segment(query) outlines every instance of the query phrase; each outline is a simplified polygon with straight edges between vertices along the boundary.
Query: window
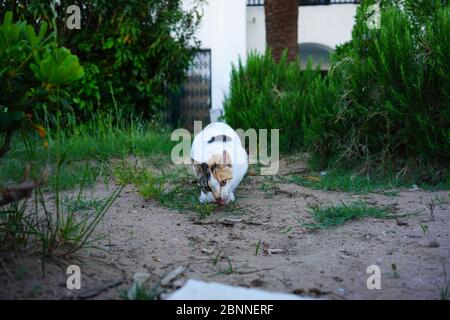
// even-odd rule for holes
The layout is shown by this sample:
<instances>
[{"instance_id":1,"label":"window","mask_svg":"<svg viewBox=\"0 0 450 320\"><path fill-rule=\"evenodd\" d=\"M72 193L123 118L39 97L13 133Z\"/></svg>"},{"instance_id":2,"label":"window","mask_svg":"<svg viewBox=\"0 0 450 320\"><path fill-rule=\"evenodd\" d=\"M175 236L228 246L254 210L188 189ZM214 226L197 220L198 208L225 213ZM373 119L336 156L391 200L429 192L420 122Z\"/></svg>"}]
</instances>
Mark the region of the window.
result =
<instances>
[{"instance_id":1,"label":"window","mask_svg":"<svg viewBox=\"0 0 450 320\"><path fill-rule=\"evenodd\" d=\"M308 59L311 59L313 63L313 67L315 67L320 63L321 70L328 70L330 63L330 53L332 53L333 49L325 45L317 43L300 43L299 46L300 60L302 69L307 67Z\"/></svg>"}]
</instances>

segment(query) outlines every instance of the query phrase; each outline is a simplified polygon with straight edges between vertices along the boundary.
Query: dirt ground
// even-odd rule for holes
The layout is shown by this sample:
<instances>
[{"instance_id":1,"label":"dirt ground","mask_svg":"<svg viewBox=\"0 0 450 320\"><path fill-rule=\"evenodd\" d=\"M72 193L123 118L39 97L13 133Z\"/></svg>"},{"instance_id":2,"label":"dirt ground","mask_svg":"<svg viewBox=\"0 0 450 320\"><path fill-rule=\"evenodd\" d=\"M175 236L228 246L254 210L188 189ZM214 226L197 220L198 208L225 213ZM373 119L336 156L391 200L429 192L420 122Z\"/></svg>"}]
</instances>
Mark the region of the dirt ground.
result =
<instances>
[{"instance_id":1,"label":"dirt ground","mask_svg":"<svg viewBox=\"0 0 450 320\"><path fill-rule=\"evenodd\" d=\"M47 262L47 275L42 277L41 264L38 257L19 253L0 256L0 299L57 299L77 298L86 299L120 299L119 290L129 290L135 272L146 272L150 274L150 281L156 284L168 273L180 266L186 267L186 271L164 288L166 294L179 287L189 278L193 278L273 291L292 293L325 299L440 299L440 287L445 286L444 267L450 272L450 204L437 205L432 219L427 204L435 195L447 197L450 191L430 192L420 190L400 190L396 196L375 193L363 195L315 190L288 183L279 183L276 191L272 196L259 189L264 178L250 175L237 190L237 201L243 212L226 213L219 210L204 220L195 221L196 214L166 209L151 201L144 201L130 186L125 188L96 231L98 235L107 235L97 245L103 250L87 249L67 259ZM350 203L361 199L372 205L382 206L391 205L401 214L412 214L401 218L400 224L394 219L365 219L350 222L334 228L312 231L303 228L299 221L311 221L308 203ZM66 267L73 264L80 265L82 290L70 291L66 289ZM381 270L381 290L368 290L367 285L367 267L377 264ZM100 184L93 189L94 196L105 197L113 190ZM283 166L284 173L296 169L297 164ZM423 226L427 226L429 231L423 232ZM261 248L256 254L258 242Z\"/></svg>"}]
</instances>

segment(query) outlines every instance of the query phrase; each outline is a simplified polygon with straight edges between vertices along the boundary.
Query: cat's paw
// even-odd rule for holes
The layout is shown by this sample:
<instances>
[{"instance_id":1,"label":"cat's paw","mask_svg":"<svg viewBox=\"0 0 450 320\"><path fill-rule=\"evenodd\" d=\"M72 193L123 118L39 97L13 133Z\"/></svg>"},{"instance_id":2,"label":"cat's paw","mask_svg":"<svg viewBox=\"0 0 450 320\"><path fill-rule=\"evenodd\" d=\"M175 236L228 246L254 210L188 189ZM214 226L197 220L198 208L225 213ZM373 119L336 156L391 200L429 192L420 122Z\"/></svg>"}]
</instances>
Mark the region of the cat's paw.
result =
<instances>
[{"instance_id":1,"label":"cat's paw","mask_svg":"<svg viewBox=\"0 0 450 320\"><path fill-rule=\"evenodd\" d=\"M207 201L207 200L205 195L203 194L201 194L199 198L199 202L203 204L208 202Z\"/></svg>"},{"instance_id":2,"label":"cat's paw","mask_svg":"<svg viewBox=\"0 0 450 320\"><path fill-rule=\"evenodd\" d=\"M210 194L206 194L202 192L199 198L199 202L203 204L206 203L210 203L214 202L214 197Z\"/></svg>"},{"instance_id":3,"label":"cat's paw","mask_svg":"<svg viewBox=\"0 0 450 320\"><path fill-rule=\"evenodd\" d=\"M235 197L233 191L231 194L230 192L228 199L230 200L227 202L234 202L235 201Z\"/></svg>"}]
</instances>

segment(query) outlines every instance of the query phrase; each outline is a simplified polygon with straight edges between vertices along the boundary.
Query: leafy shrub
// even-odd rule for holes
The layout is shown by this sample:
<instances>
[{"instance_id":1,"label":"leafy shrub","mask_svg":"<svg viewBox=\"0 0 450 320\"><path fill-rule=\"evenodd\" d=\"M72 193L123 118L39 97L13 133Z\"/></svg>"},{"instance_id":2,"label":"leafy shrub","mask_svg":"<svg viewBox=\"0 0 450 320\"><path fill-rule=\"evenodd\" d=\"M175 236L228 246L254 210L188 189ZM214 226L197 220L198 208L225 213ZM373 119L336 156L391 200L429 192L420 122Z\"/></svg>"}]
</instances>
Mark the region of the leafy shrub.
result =
<instances>
[{"instance_id":1,"label":"leafy shrub","mask_svg":"<svg viewBox=\"0 0 450 320\"><path fill-rule=\"evenodd\" d=\"M112 106L114 98L125 116L134 113L150 116L167 110L170 96L176 93L194 54L198 46L194 34L200 18L195 7L190 11L182 10L182 0L132 0L52 1L49 6L48 1L36 0L20 0L12 1L0 0L0 5L13 10L23 19L31 21L38 19L45 21L58 33L59 42L77 55L85 66L86 76L70 88L70 95L65 106L70 107L79 115L88 115L92 109L105 111ZM71 5L78 5L81 9L81 30L69 30L66 25L67 9Z\"/></svg>"},{"instance_id":2,"label":"leafy shrub","mask_svg":"<svg viewBox=\"0 0 450 320\"><path fill-rule=\"evenodd\" d=\"M366 170L375 167L402 169L403 175L421 171L420 178L427 182L436 182L442 180L450 162L450 62L448 53L450 49L450 8L435 1L433 5L434 11L427 10L428 19L418 29L417 24L425 19L415 18L407 4L402 7L389 2L382 7L381 30L371 30L367 29L365 13L368 3L366 2L358 8L357 19L351 42L338 50L324 90L318 96L329 100L329 103L317 103L315 113L307 134L307 140L316 154L316 158L321 159L324 165L337 164L351 166L362 164Z\"/></svg>"},{"instance_id":3,"label":"leafy shrub","mask_svg":"<svg viewBox=\"0 0 450 320\"><path fill-rule=\"evenodd\" d=\"M43 57L41 59L38 54L35 55L36 63L31 63L30 67L35 77L44 83L47 88L51 88L53 86L57 86L73 82L83 77L84 73L83 69L80 67L78 59L75 55L72 55L68 49L64 48L55 48L57 49L44 51Z\"/></svg>"},{"instance_id":4,"label":"leafy shrub","mask_svg":"<svg viewBox=\"0 0 450 320\"><path fill-rule=\"evenodd\" d=\"M31 123L29 116L38 101L49 100L57 104L61 86L68 84L80 79L84 73L79 63L78 58L67 49L58 47L52 36L46 36L48 23L42 22L37 35L32 25L28 25L23 21L13 22L12 12L6 12L0 28L0 134L3 138L3 143L0 149L0 157L8 150L11 143L11 139L14 132L21 129L36 128L42 136L46 133L41 126Z\"/></svg>"},{"instance_id":5,"label":"leafy shrub","mask_svg":"<svg viewBox=\"0 0 450 320\"><path fill-rule=\"evenodd\" d=\"M270 56L251 55L245 66L241 63L232 70L230 94L225 101L225 118L232 126L245 128L280 128L281 149L285 151L295 149L309 149L313 155L313 162L320 167L340 166L367 172L382 173L387 170L399 172L401 177L410 178L431 184L444 180L450 161L450 65L450 7L447 1L413 0L381 1L381 29L369 29L367 25L367 8L376 1L366 1L359 5L351 41L337 48L332 57L332 65L326 77L319 77L317 72L309 70L301 72L296 64L289 64L284 60L277 65Z\"/></svg>"},{"instance_id":6,"label":"leafy shrub","mask_svg":"<svg viewBox=\"0 0 450 320\"><path fill-rule=\"evenodd\" d=\"M280 149L286 151L304 147L303 131L307 115L305 111L307 107L309 98L307 93L310 85L320 79L320 73L311 69L301 71L298 61L288 63L286 52L282 56L278 64L268 51L265 55L254 53L250 54L245 65L240 61L238 66L233 66L231 77L230 92L224 103L226 122L236 128L241 128L245 130L250 128L259 129L280 129Z\"/></svg>"}]
</instances>

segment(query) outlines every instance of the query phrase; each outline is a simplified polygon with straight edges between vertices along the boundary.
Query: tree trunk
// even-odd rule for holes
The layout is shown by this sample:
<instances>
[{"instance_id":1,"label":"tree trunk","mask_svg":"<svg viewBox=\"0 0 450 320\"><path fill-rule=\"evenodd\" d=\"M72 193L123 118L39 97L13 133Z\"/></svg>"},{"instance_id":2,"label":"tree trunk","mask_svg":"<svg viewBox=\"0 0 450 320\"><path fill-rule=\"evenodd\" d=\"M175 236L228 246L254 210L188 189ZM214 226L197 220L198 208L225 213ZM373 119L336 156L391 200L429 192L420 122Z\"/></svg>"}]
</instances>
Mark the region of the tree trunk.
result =
<instances>
[{"instance_id":1,"label":"tree trunk","mask_svg":"<svg viewBox=\"0 0 450 320\"><path fill-rule=\"evenodd\" d=\"M293 60L298 58L298 0L265 0L265 13L266 35L266 39L267 47L271 48L274 57L276 61L279 61L281 55L285 49L288 49L288 59Z\"/></svg>"}]
</instances>

